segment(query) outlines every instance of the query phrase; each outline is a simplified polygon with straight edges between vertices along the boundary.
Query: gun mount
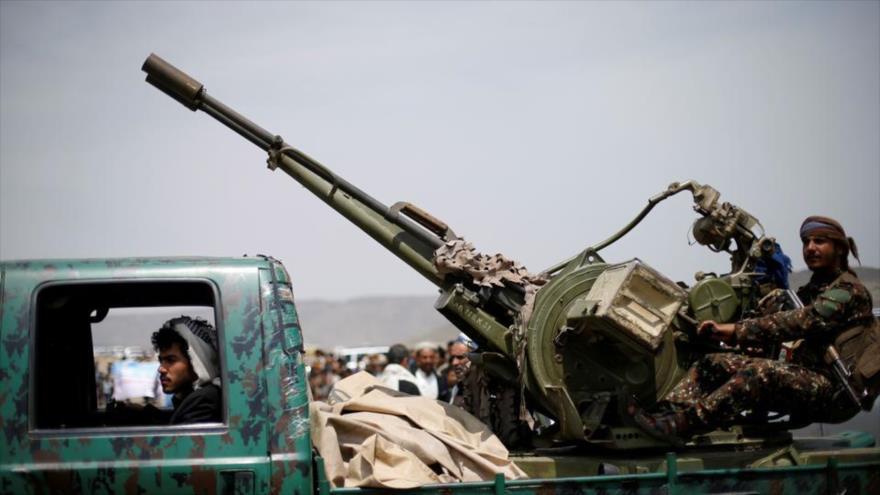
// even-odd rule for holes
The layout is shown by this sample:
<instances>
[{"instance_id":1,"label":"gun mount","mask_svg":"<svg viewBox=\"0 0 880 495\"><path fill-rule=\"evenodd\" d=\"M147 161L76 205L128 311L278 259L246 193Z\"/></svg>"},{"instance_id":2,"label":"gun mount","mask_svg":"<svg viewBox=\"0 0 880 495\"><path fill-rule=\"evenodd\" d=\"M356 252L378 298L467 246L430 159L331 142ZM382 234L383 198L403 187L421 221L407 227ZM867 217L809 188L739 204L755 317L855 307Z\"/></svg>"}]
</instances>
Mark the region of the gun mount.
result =
<instances>
[{"instance_id":1,"label":"gun mount","mask_svg":"<svg viewBox=\"0 0 880 495\"><path fill-rule=\"evenodd\" d=\"M269 154L268 165L271 170L281 169L438 287L441 294L434 306L462 331L480 344L482 362L510 405L500 422L529 421L539 413L553 420L542 436L554 442L585 442L613 449L637 448L659 444L628 424L620 410L623 396L636 395L644 405L662 398L679 380L692 361L708 348L694 334L701 320L731 321L755 312L759 297L776 287L787 288L787 271L775 278L769 274L779 248L772 238L765 237L760 223L746 211L720 200L718 190L695 182L675 183L648 201L648 205L621 231L536 275L499 254L491 257L479 254L444 223L411 203L400 202L388 207L306 155L208 95L203 85L152 53L142 66L149 82L191 110L204 111ZM724 275L698 274L696 285L688 289L674 283L638 259L623 263L607 263L598 253L630 231L661 201L684 190L692 193L697 217L692 230L697 243L731 254L731 272Z\"/></svg>"}]
</instances>

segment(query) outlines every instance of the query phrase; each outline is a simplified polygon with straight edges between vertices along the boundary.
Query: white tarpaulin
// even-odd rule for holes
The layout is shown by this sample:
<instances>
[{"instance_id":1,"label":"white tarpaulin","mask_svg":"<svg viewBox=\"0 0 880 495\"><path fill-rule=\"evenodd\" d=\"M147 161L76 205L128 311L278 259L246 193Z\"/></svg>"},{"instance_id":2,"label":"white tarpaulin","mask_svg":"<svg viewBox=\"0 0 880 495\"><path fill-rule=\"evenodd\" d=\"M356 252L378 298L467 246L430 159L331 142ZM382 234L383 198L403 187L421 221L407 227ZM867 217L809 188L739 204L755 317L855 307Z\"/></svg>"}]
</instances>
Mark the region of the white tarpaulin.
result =
<instances>
[{"instance_id":1,"label":"white tarpaulin","mask_svg":"<svg viewBox=\"0 0 880 495\"><path fill-rule=\"evenodd\" d=\"M411 488L427 484L466 481L493 480L496 473L503 473L508 480L527 477L508 457L508 451L484 424L460 408L424 397L410 396L384 387L370 374L361 372L336 383L328 402L313 401L310 405L312 442L324 459L327 477L335 487L366 487Z\"/></svg>"}]
</instances>

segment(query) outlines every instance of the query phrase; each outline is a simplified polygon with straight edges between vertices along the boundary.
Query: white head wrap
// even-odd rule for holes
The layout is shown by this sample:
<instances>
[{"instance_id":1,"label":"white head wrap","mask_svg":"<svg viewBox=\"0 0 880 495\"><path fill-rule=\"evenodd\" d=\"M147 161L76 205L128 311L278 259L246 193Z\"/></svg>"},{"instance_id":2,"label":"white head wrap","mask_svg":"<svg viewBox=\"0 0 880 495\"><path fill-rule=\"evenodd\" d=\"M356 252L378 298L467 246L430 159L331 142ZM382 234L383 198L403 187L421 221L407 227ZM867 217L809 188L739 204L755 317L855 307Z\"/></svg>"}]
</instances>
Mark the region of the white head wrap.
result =
<instances>
[{"instance_id":1,"label":"white head wrap","mask_svg":"<svg viewBox=\"0 0 880 495\"><path fill-rule=\"evenodd\" d=\"M432 350L436 351L437 347L437 344L432 342L426 341L425 341L418 343L414 348L415 352L417 353L420 351L425 349Z\"/></svg>"},{"instance_id":2,"label":"white head wrap","mask_svg":"<svg viewBox=\"0 0 880 495\"><path fill-rule=\"evenodd\" d=\"M182 316L165 323L180 335L187 343L189 348L188 352L193 371L197 374L197 379L194 385L196 389L211 383L219 386L221 382L219 375L220 370L219 357L217 350L217 332L211 325L204 320Z\"/></svg>"}]
</instances>

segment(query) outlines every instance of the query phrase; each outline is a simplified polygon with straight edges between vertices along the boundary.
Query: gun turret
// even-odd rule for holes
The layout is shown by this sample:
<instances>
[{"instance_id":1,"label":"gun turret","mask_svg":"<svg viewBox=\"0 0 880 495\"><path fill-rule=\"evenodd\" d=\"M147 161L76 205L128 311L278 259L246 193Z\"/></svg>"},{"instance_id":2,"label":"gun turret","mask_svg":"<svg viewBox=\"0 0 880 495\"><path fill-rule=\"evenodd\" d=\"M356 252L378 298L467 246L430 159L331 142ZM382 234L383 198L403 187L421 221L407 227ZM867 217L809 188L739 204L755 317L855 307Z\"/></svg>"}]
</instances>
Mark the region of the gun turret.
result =
<instances>
[{"instance_id":1,"label":"gun turret","mask_svg":"<svg viewBox=\"0 0 880 495\"><path fill-rule=\"evenodd\" d=\"M515 431L537 411L552 419L553 424L543 431L551 441L585 441L610 448L644 447L658 443L628 424L618 409L624 398L635 394L643 405L653 403L673 388L687 368L687 340L678 338L696 325L693 303L684 289L637 259L609 265L597 253L627 233L659 202L685 189L694 195L695 209L703 218L694 228L698 241L714 250L731 251L734 281L748 280L763 238L750 231L759 223L744 211L726 203L718 203L718 191L694 182L676 183L650 200L648 206L620 232L537 275L501 255L485 256L478 253L443 222L410 203L400 202L388 207L282 140L208 95L202 84L152 53L143 65L147 81L191 110L202 110L266 152L270 170L281 169L439 288L441 294L434 306L462 331L480 344L482 366L496 398L490 405L492 418L483 417L508 444L512 438L503 433ZM742 309L742 291L736 293L728 280L703 282L706 295L695 300L714 308L721 302ZM736 241L736 250L730 250L730 240Z\"/></svg>"}]
</instances>

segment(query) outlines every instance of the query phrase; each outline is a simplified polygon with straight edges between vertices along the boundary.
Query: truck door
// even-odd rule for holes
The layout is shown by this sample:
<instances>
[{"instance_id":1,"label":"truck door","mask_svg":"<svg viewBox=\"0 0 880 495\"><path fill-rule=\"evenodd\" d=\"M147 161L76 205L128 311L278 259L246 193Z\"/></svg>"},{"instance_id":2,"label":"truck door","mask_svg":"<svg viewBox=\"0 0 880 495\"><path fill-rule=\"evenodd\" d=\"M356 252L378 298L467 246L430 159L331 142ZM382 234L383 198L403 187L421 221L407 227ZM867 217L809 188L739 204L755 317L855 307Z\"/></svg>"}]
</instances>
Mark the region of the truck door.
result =
<instances>
[{"instance_id":1,"label":"truck door","mask_svg":"<svg viewBox=\"0 0 880 495\"><path fill-rule=\"evenodd\" d=\"M209 278L64 281L41 284L18 301L32 301L30 316L12 330L4 324L4 337L29 341L19 360L28 370L2 390L25 395L18 413L27 412L10 423L4 410L4 425L16 433L4 440L0 477L1 491L16 493L93 492L122 493L268 493L268 454L263 388L259 376L262 365L259 324L259 302L256 269L250 277L220 276ZM198 419L181 424L168 424L175 406L157 379L157 361L150 337L165 321L183 314L202 319L216 331L219 366L219 402L207 404L219 408L216 420Z\"/></svg>"}]
</instances>

